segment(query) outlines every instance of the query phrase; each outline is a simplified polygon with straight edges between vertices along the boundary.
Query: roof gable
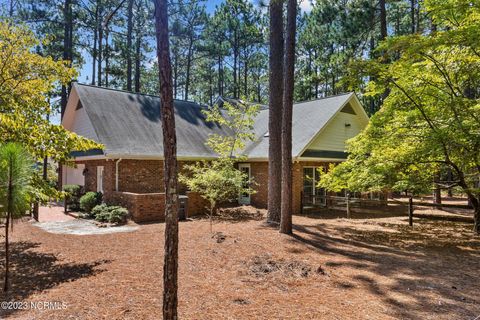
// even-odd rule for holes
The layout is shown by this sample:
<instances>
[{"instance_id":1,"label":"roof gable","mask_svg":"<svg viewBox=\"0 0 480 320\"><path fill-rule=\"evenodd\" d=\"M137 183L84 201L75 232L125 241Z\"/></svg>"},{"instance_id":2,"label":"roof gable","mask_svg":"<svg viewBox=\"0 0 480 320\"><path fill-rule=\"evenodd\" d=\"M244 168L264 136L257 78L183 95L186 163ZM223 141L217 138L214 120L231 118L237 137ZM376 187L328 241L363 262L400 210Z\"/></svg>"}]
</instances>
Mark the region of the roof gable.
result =
<instances>
[{"instance_id":1,"label":"roof gable","mask_svg":"<svg viewBox=\"0 0 480 320\"><path fill-rule=\"evenodd\" d=\"M354 95L353 93L348 93L335 96L309 101L297 103L293 105L292 126L292 156L296 157L300 156L302 152L318 133L341 109ZM249 158L268 158L268 135L266 135L268 131L268 109L265 110L261 110L255 121L255 140L247 145L245 152Z\"/></svg>"},{"instance_id":2,"label":"roof gable","mask_svg":"<svg viewBox=\"0 0 480 320\"><path fill-rule=\"evenodd\" d=\"M369 120L368 116L364 110L355 94L351 93L348 97L332 116L328 120L317 132L303 148L299 153L297 157L319 157L320 154L327 154L331 152L343 153L345 155L341 157L338 155L330 159L346 158L346 141L352 138L362 131L367 125Z\"/></svg>"}]
</instances>

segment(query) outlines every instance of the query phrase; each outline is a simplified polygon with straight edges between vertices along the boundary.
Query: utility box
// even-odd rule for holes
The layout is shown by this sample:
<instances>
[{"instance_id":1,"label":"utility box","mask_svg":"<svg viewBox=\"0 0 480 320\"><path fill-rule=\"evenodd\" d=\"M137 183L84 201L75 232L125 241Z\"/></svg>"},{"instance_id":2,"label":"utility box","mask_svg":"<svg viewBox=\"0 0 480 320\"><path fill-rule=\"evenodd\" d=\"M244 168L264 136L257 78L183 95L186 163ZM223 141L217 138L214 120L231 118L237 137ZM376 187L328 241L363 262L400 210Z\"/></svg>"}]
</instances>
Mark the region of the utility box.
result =
<instances>
[{"instance_id":1,"label":"utility box","mask_svg":"<svg viewBox=\"0 0 480 320\"><path fill-rule=\"evenodd\" d=\"M184 195L179 195L179 207L178 216L179 220L186 220L186 219L188 216L188 196Z\"/></svg>"}]
</instances>

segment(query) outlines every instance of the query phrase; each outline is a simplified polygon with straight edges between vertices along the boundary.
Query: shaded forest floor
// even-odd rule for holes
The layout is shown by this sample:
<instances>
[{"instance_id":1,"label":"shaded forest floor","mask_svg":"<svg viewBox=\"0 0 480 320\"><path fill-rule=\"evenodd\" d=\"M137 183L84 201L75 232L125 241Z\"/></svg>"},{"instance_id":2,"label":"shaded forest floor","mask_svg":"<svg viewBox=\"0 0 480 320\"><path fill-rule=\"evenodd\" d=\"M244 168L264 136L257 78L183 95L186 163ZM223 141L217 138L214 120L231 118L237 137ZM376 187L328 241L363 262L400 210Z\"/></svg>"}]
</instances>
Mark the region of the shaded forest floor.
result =
<instances>
[{"instance_id":1,"label":"shaded forest floor","mask_svg":"<svg viewBox=\"0 0 480 320\"><path fill-rule=\"evenodd\" d=\"M209 232L209 221L201 219L180 223L179 302L179 315L181 319L463 319L473 319L480 315L480 298L478 294L480 255L480 238L473 236L469 223L421 219L416 218L413 229L408 226L406 217L387 213L376 217L361 216L348 220L329 212L318 216L294 216L294 236L280 235L276 229L266 225L256 210L236 211L234 215L224 215L214 222L214 238ZM2 295L2 301L64 302L66 307L54 310L0 310L0 318L25 319L159 319L161 315L164 223L142 224L138 230L128 233L80 236L47 233L25 220L14 225L12 249L12 289L8 297ZM2 263L5 255L2 249L0 256Z\"/></svg>"}]
</instances>

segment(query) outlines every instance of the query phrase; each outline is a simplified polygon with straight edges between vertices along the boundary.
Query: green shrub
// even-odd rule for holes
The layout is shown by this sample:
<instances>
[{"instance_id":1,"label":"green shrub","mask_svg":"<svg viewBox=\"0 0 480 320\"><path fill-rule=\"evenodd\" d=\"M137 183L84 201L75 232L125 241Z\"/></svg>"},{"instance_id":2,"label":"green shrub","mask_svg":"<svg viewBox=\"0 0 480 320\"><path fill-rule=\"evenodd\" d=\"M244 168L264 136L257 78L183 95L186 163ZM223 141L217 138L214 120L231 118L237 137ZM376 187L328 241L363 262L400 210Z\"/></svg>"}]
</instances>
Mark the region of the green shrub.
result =
<instances>
[{"instance_id":1,"label":"green shrub","mask_svg":"<svg viewBox=\"0 0 480 320\"><path fill-rule=\"evenodd\" d=\"M128 215L128 210L122 207L118 206L109 206L102 204L93 208L92 213L97 221L103 222L116 223L125 223Z\"/></svg>"},{"instance_id":2,"label":"green shrub","mask_svg":"<svg viewBox=\"0 0 480 320\"><path fill-rule=\"evenodd\" d=\"M101 204L102 200L102 193L100 192L88 192L80 198L80 208L85 212L89 214L91 214L93 208L98 205Z\"/></svg>"},{"instance_id":3,"label":"green shrub","mask_svg":"<svg viewBox=\"0 0 480 320\"><path fill-rule=\"evenodd\" d=\"M109 206L106 204L104 203L96 206L91 210L90 217L95 218L99 215L108 210Z\"/></svg>"},{"instance_id":4,"label":"green shrub","mask_svg":"<svg viewBox=\"0 0 480 320\"><path fill-rule=\"evenodd\" d=\"M64 184L63 189L67 194L66 199L68 208L72 210L79 210L80 208L80 198L83 194L83 187L79 185L65 185Z\"/></svg>"}]
</instances>

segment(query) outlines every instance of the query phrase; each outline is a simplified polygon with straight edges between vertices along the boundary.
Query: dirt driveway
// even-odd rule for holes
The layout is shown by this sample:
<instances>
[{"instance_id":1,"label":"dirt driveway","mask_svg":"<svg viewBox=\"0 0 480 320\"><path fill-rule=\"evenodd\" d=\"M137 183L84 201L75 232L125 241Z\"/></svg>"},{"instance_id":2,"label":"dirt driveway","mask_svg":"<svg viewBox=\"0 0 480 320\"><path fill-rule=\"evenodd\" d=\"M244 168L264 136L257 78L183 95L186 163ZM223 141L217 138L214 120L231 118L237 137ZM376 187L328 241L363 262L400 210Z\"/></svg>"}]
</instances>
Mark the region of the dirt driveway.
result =
<instances>
[{"instance_id":1,"label":"dirt driveway","mask_svg":"<svg viewBox=\"0 0 480 320\"><path fill-rule=\"evenodd\" d=\"M252 219L246 214L239 214L233 219L218 221L214 224L214 231L223 233L211 238L208 221L202 220L180 223L179 315L181 319L473 319L480 315L480 298L479 293L480 239L472 235L470 225L465 223L417 220L413 229L409 228L405 217L362 218L347 220L328 213L321 217L294 217L295 233L293 237L282 235L261 220ZM134 232L81 236L49 233L25 221L14 225L12 250L12 292L1 299L22 302L61 302L44 309L14 310L0 310L0 318L38 319L159 319L161 314L164 223L142 225Z\"/></svg>"}]
</instances>

